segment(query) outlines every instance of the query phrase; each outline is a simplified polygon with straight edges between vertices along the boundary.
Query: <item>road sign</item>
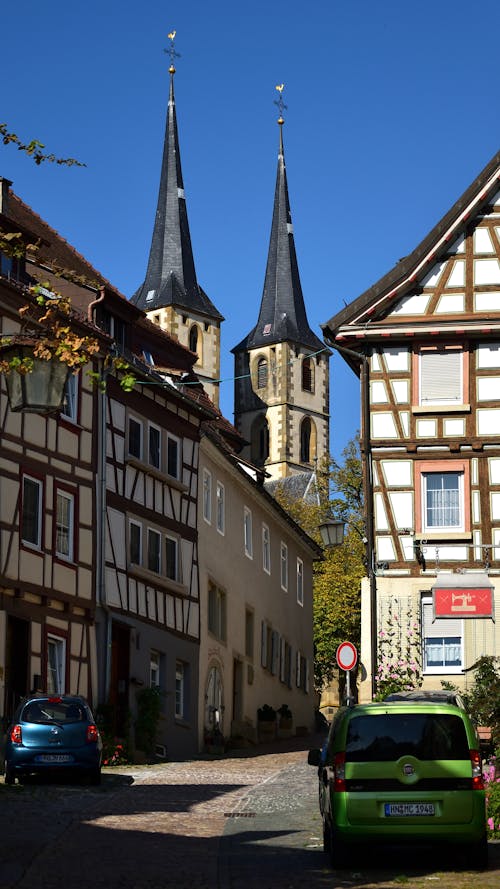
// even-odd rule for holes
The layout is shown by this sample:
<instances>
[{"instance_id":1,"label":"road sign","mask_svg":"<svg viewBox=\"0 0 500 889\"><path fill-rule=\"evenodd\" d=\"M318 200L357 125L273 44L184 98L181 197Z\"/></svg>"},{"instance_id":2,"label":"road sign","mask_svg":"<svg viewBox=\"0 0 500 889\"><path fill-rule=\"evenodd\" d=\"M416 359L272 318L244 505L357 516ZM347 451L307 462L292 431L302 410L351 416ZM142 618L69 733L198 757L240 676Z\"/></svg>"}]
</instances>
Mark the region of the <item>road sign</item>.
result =
<instances>
[{"instance_id":1,"label":"road sign","mask_svg":"<svg viewBox=\"0 0 500 889\"><path fill-rule=\"evenodd\" d=\"M341 643L337 649L336 656L337 664L342 670L349 671L353 669L357 662L357 650L353 643L347 641L342 643Z\"/></svg>"}]
</instances>

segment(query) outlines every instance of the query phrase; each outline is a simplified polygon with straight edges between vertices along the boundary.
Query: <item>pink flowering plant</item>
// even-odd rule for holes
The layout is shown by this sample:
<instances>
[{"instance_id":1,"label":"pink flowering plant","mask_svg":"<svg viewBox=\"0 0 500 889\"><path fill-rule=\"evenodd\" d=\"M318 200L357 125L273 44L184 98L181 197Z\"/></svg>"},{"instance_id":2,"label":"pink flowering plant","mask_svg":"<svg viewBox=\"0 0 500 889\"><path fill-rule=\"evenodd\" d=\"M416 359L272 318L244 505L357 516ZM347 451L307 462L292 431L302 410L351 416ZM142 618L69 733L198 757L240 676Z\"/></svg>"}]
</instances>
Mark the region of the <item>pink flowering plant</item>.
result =
<instances>
[{"instance_id":1,"label":"pink flowering plant","mask_svg":"<svg viewBox=\"0 0 500 889\"><path fill-rule=\"evenodd\" d=\"M408 690L420 687L422 683L421 668L421 636L418 612L411 603L403 609L400 600L395 599L389 601L387 613L383 625L378 634L378 655L376 677L376 700L382 700L389 694L399 691Z\"/></svg>"},{"instance_id":2,"label":"pink flowering plant","mask_svg":"<svg viewBox=\"0 0 500 889\"><path fill-rule=\"evenodd\" d=\"M102 762L103 766L117 766L129 764L130 760L126 747L119 739L115 738L103 737L103 743Z\"/></svg>"},{"instance_id":3,"label":"pink flowering plant","mask_svg":"<svg viewBox=\"0 0 500 889\"><path fill-rule=\"evenodd\" d=\"M488 834L489 838L496 839L500 838L500 776L497 777L496 766L496 757L492 756L483 766L483 771L486 793L487 821Z\"/></svg>"}]
</instances>

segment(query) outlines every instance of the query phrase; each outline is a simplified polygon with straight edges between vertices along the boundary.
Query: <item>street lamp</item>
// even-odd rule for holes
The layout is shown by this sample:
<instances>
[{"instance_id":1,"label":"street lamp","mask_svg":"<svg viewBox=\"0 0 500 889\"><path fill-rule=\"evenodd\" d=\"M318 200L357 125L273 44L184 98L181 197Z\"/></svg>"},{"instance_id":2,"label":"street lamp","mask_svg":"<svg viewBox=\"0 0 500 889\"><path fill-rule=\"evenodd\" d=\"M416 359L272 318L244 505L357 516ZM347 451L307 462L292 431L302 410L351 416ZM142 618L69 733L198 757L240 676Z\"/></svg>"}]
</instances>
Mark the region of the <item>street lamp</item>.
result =
<instances>
[{"instance_id":1,"label":"street lamp","mask_svg":"<svg viewBox=\"0 0 500 889\"><path fill-rule=\"evenodd\" d=\"M345 522L341 520L328 519L319 525L319 529L323 543L325 547L335 547L340 545L343 543Z\"/></svg>"}]
</instances>

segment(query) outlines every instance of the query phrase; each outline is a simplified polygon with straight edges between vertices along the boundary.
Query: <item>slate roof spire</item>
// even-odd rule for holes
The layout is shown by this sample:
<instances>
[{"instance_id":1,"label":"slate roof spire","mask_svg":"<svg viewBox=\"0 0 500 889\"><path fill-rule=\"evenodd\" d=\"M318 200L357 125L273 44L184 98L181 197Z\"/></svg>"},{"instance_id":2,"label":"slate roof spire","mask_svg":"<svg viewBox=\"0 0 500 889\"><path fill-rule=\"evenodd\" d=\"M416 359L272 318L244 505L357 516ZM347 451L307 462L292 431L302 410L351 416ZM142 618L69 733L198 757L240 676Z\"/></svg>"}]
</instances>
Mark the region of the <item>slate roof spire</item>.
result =
<instances>
[{"instance_id":1,"label":"slate roof spire","mask_svg":"<svg viewBox=\"0 0 500 889\"><path fill-rule=\"evenodd\" d=\"M291 342L308 347L315 351L325 348L324 344L309 326L305 308L296 255L287 181L283 142L283 108L282 94L283 84L276 87L280 94L278 105L280 112L278 120L279 130L279 143L278 164L270 240L263 292L257 324L248 335L232 352L236 352L282 342Z\"/></svg>"},{"instance_id":2,"label":"slate roof spire","mask_svg":"<svg viewBox=\"0 0 500 889\"><path fill-rule=\"evenodd\" d=\"M130 300L147 312L171 305L204 314L212 319L223 320L221 315L197 282L184 190L180 156L174 90L174 77L175 73L174 58L178 56L173 47L174 32L168 35L171 41L170 49L164 51L170 54L171 63L169 68L170 82L166 124L158 199L149 258L145 280Z\"/></svg>"}]
</instances>

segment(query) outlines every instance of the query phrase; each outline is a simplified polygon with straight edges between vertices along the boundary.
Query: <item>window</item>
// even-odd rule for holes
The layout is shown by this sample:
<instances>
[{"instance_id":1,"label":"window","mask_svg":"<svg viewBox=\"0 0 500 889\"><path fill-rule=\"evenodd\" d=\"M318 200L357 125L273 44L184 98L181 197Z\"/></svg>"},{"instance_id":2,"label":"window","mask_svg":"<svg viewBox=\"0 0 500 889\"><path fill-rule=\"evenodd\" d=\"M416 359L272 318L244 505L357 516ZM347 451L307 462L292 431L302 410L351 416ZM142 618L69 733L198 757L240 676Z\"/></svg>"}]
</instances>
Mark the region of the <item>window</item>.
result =
<instances>
[{"instance_id":1,"label":"window","mask_svg":"<svg viewBox=\"0 0 500 889\"><path fill-rule=\"evenodd\" d=\"M39 548L41 547L42 498L42 492L43 490L41 481L27 476L23 476L22 503L22 525L21 534L23 543Z\"/></svg>"},{"instance_id":2,"label":"window","mask_svg":"<svg viewBox=\"0 0 500 889\"><path fill-rule=\"evenodd\" d=\"M268 381L268 363L265 358L261 358L258 362L257 367L257 388L266 388Z\"/></svg>"},{"instance_id":3,"label":"window","mask_svg":"<svg viewBox=\"0 0 500 889\"><path fill-rule=\"evenodd\" d=\"M284 591L288 591L288 548L285 543L281 542L281 587Z\"/></svg>"},{"instance_id":4,"label":"window","mask_svg":"<svg viewBox=\"0 0 500 889\"><path fill-rule=\"evenodd\" d=\"M468 369L468 354L457 348L445 347L443 348L435 348L421 349L416 356L418 365L414 366L414 373L415 383L418 388L418 395L415 399L416 403L422 406L463 404L465 400L464 395L464 381L467 377Z\"/></svg>"},{"instance_id":5,"label":"window","mask_svg":"<svg viewBox=\"0 0 500 889\"><path fill-rule=\"evenodd\" d=\"M296 660L296 686L307 693L309 690L309 665L307 659L302 655L300 651L297 651Z\"/></svg>"},{"instance_id":6,"label":"window","mask_svg":"<svg viewBox=\"0 0 500 889\"><path fill-rule=\"evenodd\" d=\"M212 478L211 473L205 469L203 471L203 517L207 523L211 524L212 500Z\"/></svg>"},{"instance_id":7,"label":"window","mask_svg":"<svg viewBox=\"0 0 500 889\"><path fill-rule=\"evenodd\" d=\"M213 583L209 581L208 594L208 631L221 641L226 641L226 593Z\"/></svg>"},{"instance_id":8,"label":"window","mask_svg":"<svg viewBox=\"0 0 500 889\"><path fill-rule=\"evenodd\" d=\"M299 558L297 558L297 600L298 604L302 606L304 601L303 580L303 561Z\"/></svg>"},{"instance_id":9,"label":"window","mask_svg":"<svg viewBox=\"0 0 500 889\"><path fill-rule=\"evenodd\" d=\"M469 497L464 495L469 488L469 464L461 461L421 461L416 464L416 522L417 532L431 534L448 534L469 532L470 528L470 508Z\"/></svg>"},{"instance_id":10,"label":"window","mask_svg":"<svg viewBox=\"0 0 500 889\"><path fill-rule=\"evenodd\" d=\"M422 602L422 637L423 673L457 673L462 671L464 665L463 660L463 621L459 619L448 619L439 618L433 619L433 605L431 597L423 597Z\"/></svg>"},{"instance_id":11,"label":"window","mask_svg":"<svg viewBox=\"0 0 500 889\"><path fill-rule=\"evenodd\" d=\"M217 531L224 536L225 530L225 490L224 486L221 482L217 481L216 492L216 519Z\"/></svg>"},{"instance_id":12,"label":"window","mask_svg":"<svg viewBox=\"0 0 500 889\"><path fill-rule=\"evenodd\" d=\"M302 390L304 391L313 392L314 368L311 358L307 357L302 360Z\"/></svg>"},{"instance_id":13,"label":"window","mask_svg":"<svg viewBox=\"0 0 500 889\"><path fill-rule=\"evenodd\" d=\"M166 539L166 567L165 572L167 577L172 580L179 581L179 569L178 546L178 539L167 536Z\"/></svg>"},{"instance_id":14,"label":"window","mask_svg":"<svg viewBox=\"0 0 500 889\"><path fill-rule=\"evenodd\" d=\"M129 418L129 425L128 448L129 455L140 460L142 459L142 424L137 420L133 418Z\"/></svg>"},{"instance_id":15,"label":"window","mask_svg":"<svg viewBox=\"0 0 500 889\"><path fill-rule=\"evenodd\" d=\"M253 659L254 653L254 613L248 609L246 609L245 614L245 654L248 658Z\"/></svg>"},{"instance_id":16,"label":"window","mask_svg":"<svg viewBox=\"0 0 500 889\"><path fill-rule=\"evenodd\" d=\"M249 558L253 558L252 524L252 514L250 510L246 507L244 507L244 545L245 553Z\"/></svg>"},{"instance_id":17,"label":"window","mask_svg":"<svg viewBox=\"0 0 500 889\"><path fill-rule=\"evenodd\" d=\"M271 563L270 540L270 534L269 527L263 523L262 528L262 546L263 566L263 570L270 575L271 571Z\"/></svg>"},{"instance_id":18,"label":"window","mask_svg":"<svg viewBox=\"0 0 500 889\"><path fill-rule=\"evenodd\" d=\"M130 521L129 526L129 545L130 563L137 565L142 565L142 526L134 521Z\"/></svg>"},{"instance_id":19,"label":"window","mask_svg":"<svg viewBox=\"0 0 500 889\"><path fill-rule=\"evenodd\" d=\"M160 688L160 653L157 651L151 649L150 656L150 688Z\"/></svg>"},{"instance_id":20,"label":"window","mask_svg":"<svg viewBox=\"0 0 500 889\"><path fill-rule=\"evenodd\" d=\"M154 359L152 354L150 350L146 349L144 349L142 353L145 363L151 366L154 366Z\"/></svg>"},{"instance_id":21,"label":"window","mask_svg":"<svg viewBox=\"0 0 500 889\"><path fill-rule=\"evenodd\" d=\"M265 415L263 414L256 418L252 424L251 431L251 454L252 462L257 466L262 466L269 457L270 449L269 427Z\"/></svg>"},{"instance_id":22,"label":"window","mask_svg":"<svg viewBox=\"0 0 500 889\"><path fill-rule=\"evenodd\" d=\"M160 573L161 561L160 553L161 543L161 538L160 533L152 529L148 529L148 569L156 573Z\"/></svg>"},{"instance_id":23,"label":"window","mask_svg":"<svg viewBox=\"0 0 500 889\"><path fill-rule=\"evenodd\" d=\"M62 694L65 690L65 640L49 634L47 638L47 692L50 694Z\"/></svg>"},{"instance_id":24,"label":"window","mask_svg":"<svg viewBox=\"0 0 500 889\"><path fill-rule=\"evenodd\" d=\"M167 473L174 478L180 479L180 455L181 453L180 440L170 434L167 434Z\"/></svg>"},{"instance_id":25,"label":"window","mask_svg":"<svg viewBox=\"0 0 500 889\"><path fill-rule=\"evenodd\" d=\"M279 675L280 681L287 685L289 687L291 687L291 676L292 654L292 650L290 644L282 637L280 637L280 652Z\"/></svg>"},{"instance_id":26,"label":"window","mask_svg":"<svg viewBox=\"0 0 500 889\"><path fill-rule=\"evenodd\" d=\"M175 718L184 719L185 709L185 666L181 661L176 661L175 686Z\"/></svg>"},{"instance_id":27,"label":"window","mask_svg":"<svg viewBox=\"0 0 500 889\"><path fill-rule=\"evenodd\" d=\"M157 427L150 424L148 428L148 456L149 464L155 468L160 469L161 463L161 430Z\"/></svg>"},{"instance_id":28,"label":"window","mask_svg":"<svg viewBox=\"0 0 500 889\"><path fill-rule=\"evenodd\" d=\"M191 352L198 354L199 340L199 328L195 323L191 328L189 332L189 348Z\"/></svg>"},{"instance_id":29,"label":"window","mask_svg":"<svg viewBox=\"0 0 500 889\"><path fill-rule=\"evenodd\" d=\"M310 418L306 417L301 423L300 432L300 463L310 463L311 461L310 445L311 441L311 423Z\"/></svg>"},{"instance_id":30,"label":"window","mask_svg":"<svg viewBox=\"0 0 500 889\"><path fill-rule=\"evenodd\" d=\"M74 525L74 496L64 491L58 491L56 497L56 540L55 549L56 555L64 559L71 561L73 557Z\"/></svg>"},{"instance_id":31,"label":"window","mask_svg":"<svg viewBox=\"0 0 500 889\"><path fill-rule=\"evenodd\" d=\"M62 404L61 413L66 419L76 422L77 418L77 408L78 378L76 374L70 373L66 381Z\"/></svg>"}]
</instances>

